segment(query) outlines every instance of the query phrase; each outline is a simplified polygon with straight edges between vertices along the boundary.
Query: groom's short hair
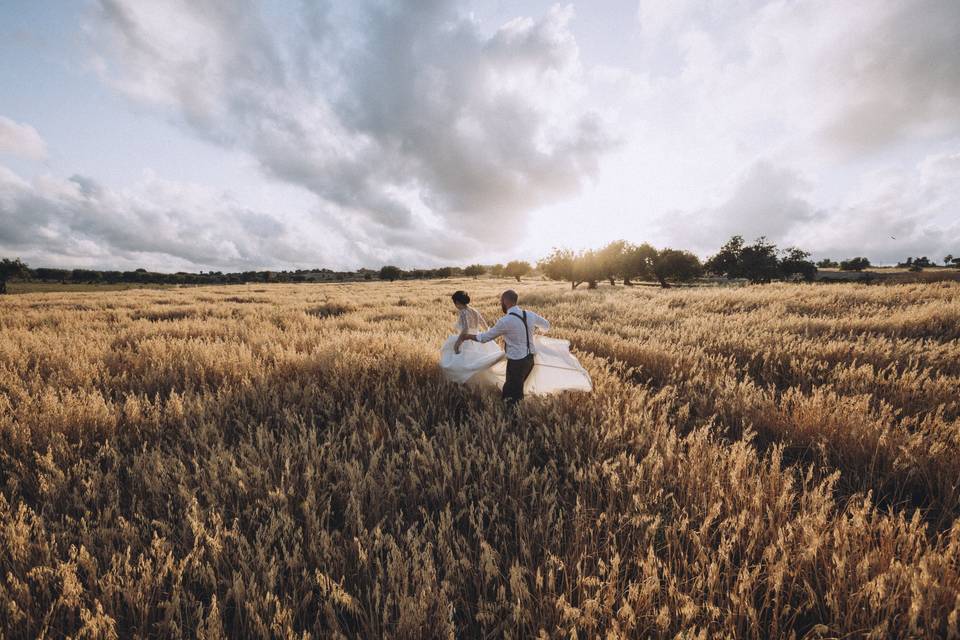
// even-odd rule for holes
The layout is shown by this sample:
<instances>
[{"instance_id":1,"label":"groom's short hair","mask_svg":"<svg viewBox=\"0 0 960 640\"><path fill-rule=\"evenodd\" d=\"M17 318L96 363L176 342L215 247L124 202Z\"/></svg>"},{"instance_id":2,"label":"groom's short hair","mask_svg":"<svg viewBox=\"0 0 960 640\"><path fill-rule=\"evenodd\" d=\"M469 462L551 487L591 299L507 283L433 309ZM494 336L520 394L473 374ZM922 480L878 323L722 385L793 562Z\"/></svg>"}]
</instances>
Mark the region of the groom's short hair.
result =
<instances>
[{"instance_id":1,"label":"groom's short hair","mask_svg":"<svg viewBox=\"0 0 960 640\"><path fill-rule=\"evenodd\" d=\"M518 303L519 297L516 291L512 290L507 290L503 292L502 297L503 298L508 301L515 305Z\"/></svg>"}]
</instances>

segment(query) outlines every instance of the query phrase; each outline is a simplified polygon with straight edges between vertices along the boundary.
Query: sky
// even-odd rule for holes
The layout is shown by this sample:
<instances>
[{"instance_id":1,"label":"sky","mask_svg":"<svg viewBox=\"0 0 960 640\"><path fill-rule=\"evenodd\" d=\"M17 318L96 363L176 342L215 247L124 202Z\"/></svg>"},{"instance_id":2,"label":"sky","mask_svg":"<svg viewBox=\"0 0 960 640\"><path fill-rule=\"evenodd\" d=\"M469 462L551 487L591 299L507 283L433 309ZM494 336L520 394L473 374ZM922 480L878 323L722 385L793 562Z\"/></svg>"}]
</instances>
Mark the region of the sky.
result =
<instances>
[{"instance_id":1,"label":"sky","mask_svg":"<svg viewBox=\"0 0 960 640\"><path fill-rule=\"evenodd\" d=\"M876 263L894 263L910 256L960 255L960 2L953 0L597 0L559 4L532 0L328 0L257 2L250 0L4 0L0 5L0 256L18 256L31 265L173 271L436 266L538 259L555 247L595 248L615 239L688 249L706 258L734 234L808 249L817 258L865 255Z\"/></svg>"}]
</instances>

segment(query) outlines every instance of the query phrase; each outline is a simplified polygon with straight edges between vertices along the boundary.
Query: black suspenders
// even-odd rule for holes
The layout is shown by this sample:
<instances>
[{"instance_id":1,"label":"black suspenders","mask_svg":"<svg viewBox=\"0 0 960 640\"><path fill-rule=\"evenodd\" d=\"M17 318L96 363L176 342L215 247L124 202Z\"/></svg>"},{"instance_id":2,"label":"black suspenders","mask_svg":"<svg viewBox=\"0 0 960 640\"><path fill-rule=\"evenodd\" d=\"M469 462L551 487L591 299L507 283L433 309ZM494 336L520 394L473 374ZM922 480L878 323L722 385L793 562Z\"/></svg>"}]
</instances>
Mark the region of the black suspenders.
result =
<instances>
[{"instance_id":1,"label":"black suspenders","mask_svg":"<svg viewBox=\"0 0 960 640\"><path fill-rule=\"evenodd\" d=\"M526 317L527 315L525 310L523 310L523 316L516 314L512 313L508 314L522 320L525 330L526 341L527 347L527 355L531 355L530 338L530 331L527 322Z\"/></svg>"}]
</instances>

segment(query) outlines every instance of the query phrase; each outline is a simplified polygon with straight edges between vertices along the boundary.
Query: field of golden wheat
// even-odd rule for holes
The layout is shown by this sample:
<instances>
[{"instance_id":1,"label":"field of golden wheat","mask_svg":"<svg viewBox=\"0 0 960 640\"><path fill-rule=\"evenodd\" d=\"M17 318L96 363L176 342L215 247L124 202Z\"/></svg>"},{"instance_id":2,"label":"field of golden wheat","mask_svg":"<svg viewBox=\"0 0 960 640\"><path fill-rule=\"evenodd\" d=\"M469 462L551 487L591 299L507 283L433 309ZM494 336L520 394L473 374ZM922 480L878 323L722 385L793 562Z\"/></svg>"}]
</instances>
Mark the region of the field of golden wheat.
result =
<instances>
[{"instance_id":1,"label":"field of golden wheat","mask_svg":"<svg viewBox=\"0 0 960 640\"><path fill-rule=\"evenodd\" d=\"M738 288L570 290L559 283L524 282L520 303L545 314L593 376L595 392L527 399L514 416L503 409L496 393L446 383L437 368L438 348L455 319L449 293L466 287L488 319L497 316L497 295L509 281L453 280L424 283L243 286L19 295L0 298L0 638L255 637L310 638L957 637L960 623L960 284L776 286Z\"/></svg>"}]
</instances>

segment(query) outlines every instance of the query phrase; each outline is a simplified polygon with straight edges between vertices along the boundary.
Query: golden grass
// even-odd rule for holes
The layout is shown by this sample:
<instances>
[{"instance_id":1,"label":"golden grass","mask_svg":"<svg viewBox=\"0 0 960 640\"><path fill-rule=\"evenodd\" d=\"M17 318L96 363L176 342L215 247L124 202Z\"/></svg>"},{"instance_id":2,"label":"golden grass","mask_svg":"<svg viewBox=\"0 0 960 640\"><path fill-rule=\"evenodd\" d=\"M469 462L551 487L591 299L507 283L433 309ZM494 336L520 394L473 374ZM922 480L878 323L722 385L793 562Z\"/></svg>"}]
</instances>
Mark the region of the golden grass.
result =
<instances>
[{"instance_id":1,"label":"golden grass","mask_svg":"<svg viewBox=\"0 0 960 640\"><path fill-rule=\"evenodd\" d=\"M559 284L524 282L520 300L549 318L594 377L595 393L528 399L513 420L494 394L445 383L437 369L437 350L455 320L447 294L466 287L488 317L496 317L496 294L507 282L454 280L429 283L244 286L7 296L0 304L0 637L606 637L957 637L960 612L960 285L953 283L876 287L783 285L725 289L571 291Z\"/></svg>"},{"instance_id":2,"label":"golden grass","mask_svg":"<svg viewBox=\"0 0 960 640\"><path fill-rule=\"evenodd\" d=\"M177 285L141 283L70 283L27 281L14 281L7 284L9 294L63 292L67 293L76 292L97 292L142 289L163 289L170 288Z\"/></svg>"}]
</instances>

